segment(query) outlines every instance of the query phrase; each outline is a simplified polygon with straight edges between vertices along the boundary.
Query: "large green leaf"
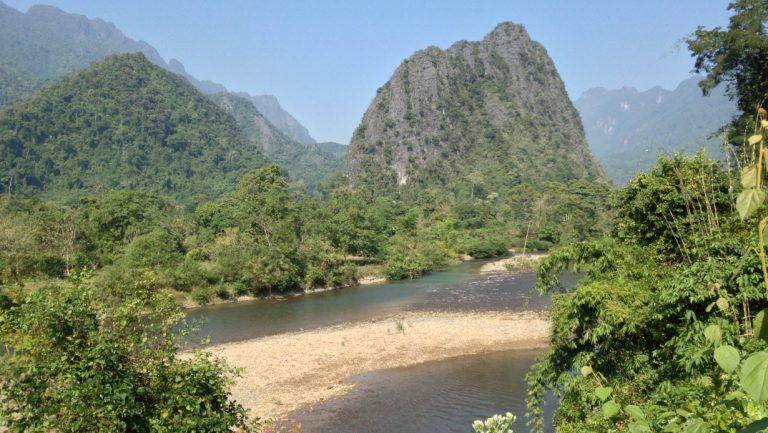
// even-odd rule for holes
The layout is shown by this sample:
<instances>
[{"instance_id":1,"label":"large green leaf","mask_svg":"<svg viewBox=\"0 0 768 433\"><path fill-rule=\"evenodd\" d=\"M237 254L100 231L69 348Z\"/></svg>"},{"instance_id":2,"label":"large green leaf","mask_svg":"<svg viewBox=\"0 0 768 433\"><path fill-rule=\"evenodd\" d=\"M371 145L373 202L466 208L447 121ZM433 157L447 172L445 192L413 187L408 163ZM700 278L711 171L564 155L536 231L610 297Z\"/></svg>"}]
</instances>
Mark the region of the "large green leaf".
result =
<instances>
[{"instance_id":1,"label":"large green leaf","mask_svg":"<svg viewBox=\"0 0 768 433\"><path fill-rule=\"evenodd\" d=\"M768 352L762 351L753 354L741 365L741 385L749 397L758 403L762 403L768 399Z\"/></svg>"},{"instance_id":2,"label":"large green leaf","mask_svg":"<svg viewBox=\"0 0 768 433\"><path fill-rule=\"evenodd\" d=\"M706 340L712 344L717 345L721 342L722 334L721 329L719 325L713 325L706 326L704 333Z\"/></svg>"},{"instance_id":3,"label":"large green leaf","mask_svg":"<svg viewBox=\"0 0 768 433\"><path fill-rule=\"evenodd\" d=\"M763 140L763 138L762 134L754 134L748 138L748 142L750 145L754 145L758 143Z\"/></svg>"},{"instance_id":4,"label":"large green leaf","mask_svg":"<svg viewBox=\"0 0 768 433\"><path fill-rule=\"evenodd\" d=\"M736 370L740 362L740 356L737 349L729 345L723 345L715 349L714 353L714 357L719 366L726 372L730 373Z\"/></svg>"},{"instance_id":5,"label":"large green leaf","mask_svg":"<svg viewBox=\"0 0 768 433\"><path fill-rule=\"evenodd\" d=\"M765 200L765 193L761 190L752 188L748 189L744 189L737 198L736 202L736 206L741 218L745 219L752 215L763 203Z\"/></svg>"},{"instance_id":6,"label":"large green leaf","mask_svg":"<svg viewBox=\"0 0 768 433\"><path fill-rule=\"evenodd\" d=\"M712 430L712 426L701 418L692 418L683 429L683 433L708 433Z\"/></svg>"},{"instance_id":7,"label":"large green leaf","mask_svg":"<svg viewBox=\"0 0 768 433\"><path fill-rule=\"evenodd\" d=\"M600 400L604 402L611 394L614 388L610 387L606 387L600 386L595 389L595 394Z\"/></svg>"},{"instance_id":8,"label":"large green leaf","mask_svg":"<svg viewBox=\"0 0 768 433\"><path fill-rule=\"evenodd\" d=\"M608 419L612 418L618 414L621 408L619 404L612 400L603 404L602 409L603 416Z\"/></svg>"},{"instance_id":9,"label":"large green leaf","mask_svg":"<svg viewBox=\"0 0 768 433\"><path fill-rule=\"evenodd\" d=\"M640 420L630 423L628 426L630 433L652 433L649 424L644 420Z\"/></svg>"},{"instance_id":10,"label":"large green leaf","mask_svg":"<svg viewBox=\"0 0 768 433\"><path fill-rule=\"evenodd\" d=\"M768 429L768 418L763 418L750 424L744 428L738 431L737 433L757 433Z\"/></svg>"},{"instance_id":11,"label":"large green leaf","mask_svg":"<svg viewBox=\"0 0 768 433\"><path fill-rule=\"evenodd\" d=\"M645 419L645 415L641 408L635 405L627 405L624 409L627 414L633 418L637 420L643 420Z\"/></svg>"},{"instance_id":12,"label":"large green leaf","mask_svg":"<svg viewBox=\"0 0 768 433\"><path fill-rule=\"evenodd\" d=\"M593 369L589 366L582 366L580 370L581 374L586 377L593 373Z\"/></svg>"},{"instance_id":13,"label":"large green leaf","mask_svg":"<svg viewBox=\"0 0 768 433\"><path fill-rule=\"evenodd\" d=\"M728 300L727 299L723 297L719 297L716 301L717 306L720 311L724 311L729 308L730 305Z\"/></svg>"},{"instance_id":14,"label":"large green leaf","mask_svg":"<svg viewBox=\"0 0 768 433\"><path fill-rule=\"evenodd\" d=\"M760 338L768 342L768 310L764 309L759 312L756 316L753 322L753 326L754 332L755 337Z\"/></svg>"},{"instance_id":15,"label":"large green leaf","mask_svg":"<svg viewBox=\"0 0 768 433\"><path fill-rule=\"evenodd\" d=\"M757 188L757 165L753 164L743 168L741 174L741 183L743 189Z\"/></svg>"}]
</instances>

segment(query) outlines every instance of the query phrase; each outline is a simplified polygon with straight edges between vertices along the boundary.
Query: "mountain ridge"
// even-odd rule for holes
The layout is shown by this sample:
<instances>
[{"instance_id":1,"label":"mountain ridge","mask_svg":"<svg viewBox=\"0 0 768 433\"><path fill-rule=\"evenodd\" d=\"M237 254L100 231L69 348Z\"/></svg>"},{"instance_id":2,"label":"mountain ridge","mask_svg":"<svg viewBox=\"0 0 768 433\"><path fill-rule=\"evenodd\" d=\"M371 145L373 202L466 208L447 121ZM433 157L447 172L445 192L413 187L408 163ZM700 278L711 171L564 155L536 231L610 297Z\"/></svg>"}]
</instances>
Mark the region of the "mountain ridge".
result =
<instances>
[{"instance_id":1,"label":"mountain ridge","mask_svg":"<svg viewBox=\"0 0 768 433\"><path fill-rule=\"evenodd\" d=\"M526 181L538 182L578 179L604 179L601 169L589 151L577 113L551 60L541 44L532 40L523 26L507 22L500 24L479 42L458 41L445 50L433 46L417 51L402 63L384 85L380 87L353 136L350 146L348 175L353 182L369 182L390 188L414 183L425 185L432 182L445 185L459 178L468 178L473 170L480 170L487 183L499 186L511 186Z\"/></svg>"},{"instance_id":2,"label":"mountain ridge","mask_svg":"<svg viewBox=\"0 0 768 433\"><path fill-rule=\"evenodd\" d=\"M692 77L681 82L671 91L658 85L643 91L626 85L619 89L594 88L586 90L574 103L581 116L590 148L615 183L622 184L628 181L636 172L648 169L653 166L659 153L673 153L678 151L689 154L704 148L713 158L721 155L721 139L712 136L720 128L727 125L736 113L735 105L725 94L723 88L717 88L708 96L703 96L697 84L700 78Z\"/></svg>"},{"instance_id":3,"label":"mountain ridge","mask_svg":"<svg viewBox=\"0 0 768 433\"><path fill-rule=\"evenodd\" d=\"M50 81L86 68L94 61L102 60L111 55L140 51L152 63L181 76L203 93L210 94L228 91L224 85L208 80L200 80L189 74L179 60L171 58L167 63L156 49L143 40L135 40L127 36L114 24L99 18L89 18L85 15L69 13L56 7L47 5L37 5L30 7L26 13L17 10L0 1L0 40L5 41L0 46L0 59L22 72L12 74L7 69L0 69L0 106L7 105L20 98L27 96ZM275 102L262 114L284 132L298 141L305 143L314 143L306 128L282 108L273 95L247 95L256 100L274 98Z\"/></svg>"},{"instance_id":4,"label":"mountain ridge","mask_svg":"<svg viewBox=\"0 0 768 433\"><path fill-rule=\"evenodd\" d=\"M244 135L232 118L178 75L154 65L141 52L112 56L94 63L85 70L52 83L30 97L0 111L0 172L3 176L0 192L26 196L44 196L60 202L78 198L87 191L96 192L106 189L140 189L174 197L183 203L195 202L200 198L214 198L231 189L243 174L267 163L260 150L246 145Z\"/></svg>"}]
</instances>

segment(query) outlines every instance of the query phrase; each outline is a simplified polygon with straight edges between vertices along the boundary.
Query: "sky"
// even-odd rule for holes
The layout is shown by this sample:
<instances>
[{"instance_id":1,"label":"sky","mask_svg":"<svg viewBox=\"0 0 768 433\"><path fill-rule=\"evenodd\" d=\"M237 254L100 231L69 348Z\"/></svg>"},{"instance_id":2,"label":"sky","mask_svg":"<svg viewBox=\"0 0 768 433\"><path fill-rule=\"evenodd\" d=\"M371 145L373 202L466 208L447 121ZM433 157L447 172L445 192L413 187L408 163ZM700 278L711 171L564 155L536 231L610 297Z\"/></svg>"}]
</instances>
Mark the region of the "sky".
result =
<instances>
[{"instance_id":1,"label":"sky","mask_svg":"<svg viewBox=\"0 0 768 433\"><path fill-rule=\"evenodd\" d=\"M627 85L643 91L657 85L670 89L691 75L693 63L683 40L698 27L727 26L728 20L727 1L705 0L331 0L4 0L7 5L25 12L33 4L50 4L69 12L113 22L127 37L148 42L167 60L176 57L193 77L223 83L229 90L277 96L282 106L302 123L318 141L348 142L378 88L386 82L399 64L417 50L433 45L444 48L459 40L479 40L503 20L524 25L533 39L542 43L553 60L572 100L591 87L619 88Z\"/></svg>"}]
</instances>

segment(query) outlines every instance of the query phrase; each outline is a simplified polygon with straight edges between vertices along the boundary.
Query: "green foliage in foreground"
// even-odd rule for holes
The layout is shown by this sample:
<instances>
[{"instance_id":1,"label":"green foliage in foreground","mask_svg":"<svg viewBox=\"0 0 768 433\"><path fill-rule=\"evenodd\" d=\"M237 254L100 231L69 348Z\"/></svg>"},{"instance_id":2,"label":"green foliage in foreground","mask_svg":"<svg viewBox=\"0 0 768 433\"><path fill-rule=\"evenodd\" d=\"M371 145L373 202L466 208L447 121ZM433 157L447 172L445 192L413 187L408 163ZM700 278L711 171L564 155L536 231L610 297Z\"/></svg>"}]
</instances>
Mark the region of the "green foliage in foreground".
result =
<instances>
[{"instance_id":1,"label":"green foliage in foreground","mask_svg":"<svg viewBox=\"0 0 768 433\"><path fill-rule=\"evenodd\" d=\"M516 418L512 413L508 412L504 415L496 415L484 421L478 420L474 421L472 427L475 433L513 433L513 430L509 427L515 422Z\"/></svg>"},{"instance_id":2,"label":"green foliage in foreground","mask_svg":"<svg viewBox=\"0 0 768 433\"><path fill-rule=\"evenodd\" d=\"M159 293L151 276L131 284L106 291L96 290L88 283L76 277L71 285L44 287L14 301L13 306L0 312L0 347L4 347L0 369L0 425L7 427L9 432L227 432L234 428L249 432L244 408L231 399L228 390L235 373L221 361L203 352L179 355L178 336L172 331L183 315L169 296Z\"/></svg>"},{"instance_id":3,"label":"green foliage in foreground","mask_svg":"<svg viewBox=\"0 0 768 433\"><path fill-rule=\"evenodd\" d=\"M768 306L759 260L752 246L758 243L752 224L741 223L729 187L735 182L717 165L699 156L691 159L678 156L669 160L663 158L651 172L640 175L615 197L617 228L613 236L599 240L572 244L554 251L539 265L539 290L553 294L551 351L538 361L529 377L531 413L534 427L540 432L543 398L548 388L561 398L554 418L558 431L651 431L686 432L735 431L768 416L764 382L755 382L756 376L768 373L768 365L753 356L768 347L764 339L750 337L760 322L754 315ZM586 275L578 288L569 290L560 289L556 275L563 269L573 269ZM739 369L739 360L748 359Z\"/></svg>"}]
</instances>

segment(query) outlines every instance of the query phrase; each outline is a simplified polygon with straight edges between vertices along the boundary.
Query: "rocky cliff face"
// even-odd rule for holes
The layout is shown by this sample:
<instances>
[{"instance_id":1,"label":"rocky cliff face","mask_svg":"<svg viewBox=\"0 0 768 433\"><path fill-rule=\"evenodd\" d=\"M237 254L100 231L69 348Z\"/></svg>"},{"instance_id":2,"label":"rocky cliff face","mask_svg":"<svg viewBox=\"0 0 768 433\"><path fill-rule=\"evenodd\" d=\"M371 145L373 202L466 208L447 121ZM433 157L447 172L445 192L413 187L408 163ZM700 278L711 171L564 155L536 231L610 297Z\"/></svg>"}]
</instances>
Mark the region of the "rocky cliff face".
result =
<instances>
[{"instance_id":1,"label":"rocky cliff face","mask_svg":"<svg viewBox=\"0 0 768 433\"><path fill-rule=\"evenodd\" d=\"M588 149L578 114L570 101L553 63L542 46L530 38L522 26L503 22L480 42L459 41L446 50L432 47L417 52L399 66L389 81L380 88L351 139L348 174L353 182L391 188L397 186L447 184L461 178L479 179L487 185L502 187L525 182L557 181L581 178L603 179L602 171Z\"/></svg>"},{"instance_id":2,"label":"rocky cliff face","mask_svg":"<svg viewBox=\"0 0 768 433\"><path fill-rule=\"evenodd\" d=\"M263 153L272 161L276 162L288 172L291 179L301 183L310 192L314 192L319 185L332 175L343 171L347 146L331 143L310 143L304 144L297 141L272 124L268 117L261 112L255 105L252 98L228 93L213 94L209 97L220 107L233 116L244 133L248 143Z\"/></svg>"},{"instance_id":3,"label":"rocky cliff face","mask_svg":"<svg viewBox=\"0 0 768 433\"><path fill-rule=\"evenodd\" d=\"M304 144L312 144L316 142L305 127L289 113L284 110L275 96L271 95L250 95L244 92L242 92L238 95L250 100L259 112L271 123L289 137L298 142Z\"/></svg>"},{"instance_id":4,"label":"rocky cliff face","mask_svg":"<svg viewBox=\"0 0 768 433\"><path fill-rule=\"evenodd\" d=\"M735 103L726 96L723 88L717 88L708 96L704 96L697 84L700 78L694 77L682 82L673 90L666 90L658 86L642 92L630 87L613 90L594 88L587 91L574 103L581 115L590 148L614 182L624 184L639 171L644 171L655 165L659 153L681 152L690 154L705 148L712 157L721 155L722 137L715 133L719 128L728 124L737 111Z\"/></svg>"}]
</instances>

